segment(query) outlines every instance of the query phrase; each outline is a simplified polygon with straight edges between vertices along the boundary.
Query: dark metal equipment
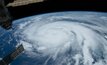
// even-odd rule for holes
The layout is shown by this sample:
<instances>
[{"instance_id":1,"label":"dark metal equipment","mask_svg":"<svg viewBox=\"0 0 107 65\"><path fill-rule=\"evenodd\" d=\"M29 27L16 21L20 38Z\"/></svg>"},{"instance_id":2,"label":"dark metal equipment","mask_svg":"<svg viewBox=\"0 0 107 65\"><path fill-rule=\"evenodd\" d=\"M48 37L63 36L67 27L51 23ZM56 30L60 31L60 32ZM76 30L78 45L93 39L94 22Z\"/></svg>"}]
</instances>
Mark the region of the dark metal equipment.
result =
<instances>
[{"instance_id":1,"label":"dark metal equipment","mask_svg":"<svg viewBox=\"0 0 107 65\"><path fill-rule=\"evenodd\" d=\"M6 4L10 2L12 0L8 1L10 0L0 0L0 26L6 29L10 29L11 27L12 22L11 17L9 13L7 7L6 9Z\"/></svg>"},{"instance_id":2,"label":"dark metal equipment","mask_svg":"<svg viewBox=\"0 0 107 65\"><path fill-rule=\"evenodd\" d=\"M21 45L17 47L13 52L6 56L1 60L0 61L0 65L9 65L18 55L19 57L19 53L20 55L24 50L23 45Z\"/></svg>"}]
</instances>

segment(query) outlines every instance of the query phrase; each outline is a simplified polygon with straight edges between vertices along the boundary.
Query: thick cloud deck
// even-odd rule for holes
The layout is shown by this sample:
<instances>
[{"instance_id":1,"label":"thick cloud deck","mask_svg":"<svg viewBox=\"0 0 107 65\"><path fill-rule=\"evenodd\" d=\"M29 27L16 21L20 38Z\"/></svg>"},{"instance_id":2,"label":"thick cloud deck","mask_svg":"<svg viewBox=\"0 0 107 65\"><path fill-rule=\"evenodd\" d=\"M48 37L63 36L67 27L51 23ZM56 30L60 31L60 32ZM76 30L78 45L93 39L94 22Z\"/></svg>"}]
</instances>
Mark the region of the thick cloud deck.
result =
<instances>
[{"instance_id":1,"label":"thick cloud deck","mask_svg":"<svg viewBox=\"0 0 107 65\"><path fill-rule=\"evenodd\" d=\"M107 65L107 26L107 15L106 13L88 12L60 12L56 13L52 13L35 16L30 17L15 21L18 23L14 23L14 26L17 26L17 29L14 34L15 36L21 38L17 41L22 44L23 44L25 49L25 53L29 58L34 60L34 63L29 63L31 61L27 61L28 63L32 65ZM35 60L36 58L36 62ZM22 22L23 21L25 22Z\"/></svg>"}]
</instances>

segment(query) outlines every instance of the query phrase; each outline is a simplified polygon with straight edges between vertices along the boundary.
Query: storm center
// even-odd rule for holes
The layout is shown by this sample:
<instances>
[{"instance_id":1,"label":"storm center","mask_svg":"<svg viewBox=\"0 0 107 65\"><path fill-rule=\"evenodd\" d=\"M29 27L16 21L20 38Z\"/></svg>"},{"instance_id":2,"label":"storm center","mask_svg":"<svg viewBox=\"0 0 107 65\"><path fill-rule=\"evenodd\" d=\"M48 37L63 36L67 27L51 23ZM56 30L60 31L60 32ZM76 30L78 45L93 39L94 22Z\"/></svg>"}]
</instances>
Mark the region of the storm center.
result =
<instances>
[{"instance_id":1,"label":"storm center","mask_svg":"<svg viewBox=\"0 0 107 65\"><path fill-rule=\"evenodd\" d=\"M71 38L69 37L72 37L70 32L70 35L67 30L65 30L62 28L57 28L56 26L52 27L49 27L45 26L47 27L42 27L37 31L36 36L37 37L36 40L37 40L39 45L41 45L51 47L57 47L68 42Z\"/></svg>"}]
</instances>

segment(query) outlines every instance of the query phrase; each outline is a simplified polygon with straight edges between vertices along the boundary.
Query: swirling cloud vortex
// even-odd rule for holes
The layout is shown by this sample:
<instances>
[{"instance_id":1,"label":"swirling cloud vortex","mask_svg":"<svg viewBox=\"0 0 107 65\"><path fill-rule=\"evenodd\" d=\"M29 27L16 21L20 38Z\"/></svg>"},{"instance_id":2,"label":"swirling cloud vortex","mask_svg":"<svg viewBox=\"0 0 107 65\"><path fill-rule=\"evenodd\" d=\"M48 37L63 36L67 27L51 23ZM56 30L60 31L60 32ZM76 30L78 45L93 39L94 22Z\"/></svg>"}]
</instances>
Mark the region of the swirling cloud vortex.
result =
<instances>
[{"instance_id":1,"label":"swirling cloud vortex","mask_svg":"<svg viewBox=\"0 0 107 65\"><path fill-rule=\"evenodd\" d=\"M49 63L49 62L53 64L50 64L51 65L107 65L107 14L105 15L100 14L102 13L87 12L89 13L80 12L82 13L76 12L62 12L58 13L53 13L40 15L33 17L28 21L22 24L18 25L18 31L15 31L19 34L17 36L21 37L20 44L21 42L24 46L27 54L33 56L38 57L42 56L43 57L47 57L44 62L43 65L49 65Z\"/></svg>"}]
</instances>

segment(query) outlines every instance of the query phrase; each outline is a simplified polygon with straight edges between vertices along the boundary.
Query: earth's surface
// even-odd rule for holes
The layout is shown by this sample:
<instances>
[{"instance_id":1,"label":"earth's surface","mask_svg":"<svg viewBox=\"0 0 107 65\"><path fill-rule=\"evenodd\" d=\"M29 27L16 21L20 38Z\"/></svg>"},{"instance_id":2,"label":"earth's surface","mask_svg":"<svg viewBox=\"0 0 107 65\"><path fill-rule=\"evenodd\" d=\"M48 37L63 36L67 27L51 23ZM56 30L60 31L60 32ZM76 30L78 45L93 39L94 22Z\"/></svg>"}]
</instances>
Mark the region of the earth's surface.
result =
<instances>
[{"instance_id":1,"label":"earth's surface","mask_svg":"<svg viewBox=\"0 0 107 65\"><path fill-rule=\"evenodd\" d=\"M60 12L49 13L31 16L17 20L16 19L13 23L13 28L9 30L5 30L1 28L0 29L0 58L2 58L7 55L15 49L19 44L23 44L25 51L13 61L10 65L107 65L107 13L97 12L79 11L76 12L72 11Z\"/></svg>"}]
</instances>

